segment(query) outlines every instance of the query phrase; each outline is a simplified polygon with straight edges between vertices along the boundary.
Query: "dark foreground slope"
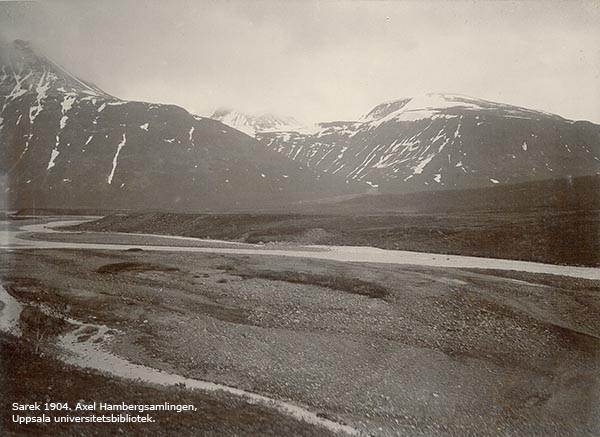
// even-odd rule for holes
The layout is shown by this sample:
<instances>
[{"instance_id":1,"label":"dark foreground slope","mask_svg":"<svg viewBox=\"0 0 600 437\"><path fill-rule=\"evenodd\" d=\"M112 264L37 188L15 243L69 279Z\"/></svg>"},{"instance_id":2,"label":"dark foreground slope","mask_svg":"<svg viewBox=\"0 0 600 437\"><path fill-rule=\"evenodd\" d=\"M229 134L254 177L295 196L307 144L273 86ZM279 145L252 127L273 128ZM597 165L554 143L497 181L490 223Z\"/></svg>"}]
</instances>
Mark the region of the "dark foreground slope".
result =
<instances>
[{"instance_id":1,"label":"dark foreground slope","mask_svg":"<svg viewBox=\"0 0 600 437\"><path fill-rule=\"evenodd\" d=\"M546 180L478 189L455 190L422 192L406 194L388 194L356 196L336 202L323 202L301 203L297 206L305 211L324 212L357 213L364 211L383 213L414 212L421 213L434 212L438 213L459 212L523 212L539 210L552 211L590 211L600 209L600 176Z\"/></svg>"},{"instance_id":2,"label":"dark foreground slope","mask_svg":"<svg viewBox=\"0 0 600 437\"><path fill-rule=\"evenodd\" d=\"M322 197L330 193L347 192L350 186L345 181L307 169L303 165L266 149L250 137L217 121L196 116L177 106L121 100L74 76L47 58L34 52L26 42L18 41L0 51L0 189L8 196L7 208L56 208L125 209L156 208L178 210L230 210L240 207L272 205L293 200Z\"/></svg>"}]
</instances>

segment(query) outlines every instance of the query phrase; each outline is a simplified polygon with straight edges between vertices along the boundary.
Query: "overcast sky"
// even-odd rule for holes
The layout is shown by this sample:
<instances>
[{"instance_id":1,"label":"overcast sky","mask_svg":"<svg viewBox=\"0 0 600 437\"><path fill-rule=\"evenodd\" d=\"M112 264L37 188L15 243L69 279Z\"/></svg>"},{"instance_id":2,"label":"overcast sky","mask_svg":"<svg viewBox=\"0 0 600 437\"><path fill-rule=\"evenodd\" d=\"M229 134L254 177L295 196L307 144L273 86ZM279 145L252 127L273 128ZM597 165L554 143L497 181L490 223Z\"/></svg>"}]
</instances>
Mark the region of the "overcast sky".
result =
<instances>
[{"instance_id":1,"label":"overcast sky","mask_svg":"<svg viewBox=\"0 0 600 437\"><path fill-rule=\"evenodd\" d=\"M420 1L198 1L84 1L75 0L0 4L0 37L29 39L68 69L120 98L178 104L200 115L208 115L218 106L229 106L252 112L270 111L293 116L305 122L358 118L377 103L427 92L453 92L553 112L569 118L586 119L600 123L600 1L577 2L534 1Z\"/></svg>"}]
</instances>

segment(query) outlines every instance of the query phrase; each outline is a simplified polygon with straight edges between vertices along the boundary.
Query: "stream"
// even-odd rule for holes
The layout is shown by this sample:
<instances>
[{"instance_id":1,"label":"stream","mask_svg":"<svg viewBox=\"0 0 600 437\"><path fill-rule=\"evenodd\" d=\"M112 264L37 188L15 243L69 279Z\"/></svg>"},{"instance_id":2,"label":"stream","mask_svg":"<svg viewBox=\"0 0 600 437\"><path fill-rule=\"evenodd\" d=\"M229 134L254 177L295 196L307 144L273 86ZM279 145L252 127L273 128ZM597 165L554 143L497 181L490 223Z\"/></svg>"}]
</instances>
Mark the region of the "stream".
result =
<instances>
[{"instance_id":1,"label":"stream","mask_svg":"<svg viewBox=\"0 0 600 437\"><path fill-rule=\"evenodd\" d=\"M93 249L118 250L142 246L146 250L173 252L193 252L231 254L246 254L313 258L349 262L365 262L438 267L495 269L554 274L589 279L600 280L600 269L583 267L563 266L520 261L378 249L370 247L326 246L303 247L299 250L284 248L272 248L256 245L239 243L234 247L177 247L177 241L185 240L189 241L231 244L231 242L159 235L152 237L171 239L173 244L169 246L58 242L31 240L21 238L26 232L47 233L60 233L68 231L56 231L56 227L80 223L87 220L62 220L44 224L25 225L14 231L4 223L0 231L0 249L9 251L23 249ZM294 418L322 427L336 433L359 435L358 429L323 418L303 407L287 402L228 386L186 377L132 363L110 352L107 347L116 331L106 326L87 323L69 319L77 328L63 335L56 342L64 352L58 358L63 361L82 368L90 368L122 378L167 386L182 384L187 388L208 391L222 391L242 398L251 404L261 404ZM0 330L20 337L19 318L23 306L0 285ZM116 234L106 234L107 238Z\"/></svg>"},{"instance_id":2,"label":"stream","mask_svg":"<svg viewBox=\"0 0 600 437\"><path fill-rule=\"evenodd\" d=\"M163 235L143 234L132 234L164 239L172 241L172 245L165 246L134 244L57 242L25 239L20 237L26 232L47 233L75 233L68 231L58 231L53 228L81 223L89 220L61 220L46 224L24 225L17 230L1 229L0 234L0 249L16 249L20 248L37 249L69 249L122 250L130 248L142 248L146 250L172 252L193 252L244 255L266 255L323 259L344 262L362 262L452 268L490 269L559 275L600 281L600 268L556 265L524 261L491 258L382 249L370 247L354 246L303 246L296 249L291 249L284 246L275 248L245 243L234 243L237 247L183 247L176 244L182 240L203 243L219 243L230 246L232 242L221 240L206 240L190 237L175 237ZM108 237L128 234L111 233L101 234Z\"/></svg>"},{"instance_id":3,"label":"stream","mask_svg":"<svg viewBox=\"0 0 600 437\"><path fill-rule=\"evenodd\" d=\"M351 427L321 417L305 408L294 404L251 392L220 384L186 377L130 362L108 351L107 346L118 332L104 325L85 323L69 318L65 318L68 322L78 327L59 337L56 343L63 352L57 358L66 363L82 368L88 368L107 373L120 378L165 386L183 385L189 389L196 389L210 392L221 391L231 395L243 398L248 404L259 404L274 409L283 414L329 430L335 433L350 435L359 435L359 431ZM19 318L23 306L0 285L0 331L20 337Z\"/></svg>"}]
</instances>

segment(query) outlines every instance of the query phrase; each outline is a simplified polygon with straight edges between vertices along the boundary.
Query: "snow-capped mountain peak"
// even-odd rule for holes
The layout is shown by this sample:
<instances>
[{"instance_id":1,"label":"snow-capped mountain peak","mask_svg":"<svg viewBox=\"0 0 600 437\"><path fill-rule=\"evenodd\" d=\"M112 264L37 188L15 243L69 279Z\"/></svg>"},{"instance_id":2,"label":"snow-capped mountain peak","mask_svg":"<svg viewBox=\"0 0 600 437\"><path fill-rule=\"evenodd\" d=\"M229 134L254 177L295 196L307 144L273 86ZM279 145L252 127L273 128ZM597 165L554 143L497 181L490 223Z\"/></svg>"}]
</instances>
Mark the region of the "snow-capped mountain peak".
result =
<instances>
[{"instance_id":1,"label":"snow-capped mountain peak","mask_svg":"<svg viewBox=\"0 0 600 437\"><path fill-rule=\"evenodd\" d=\"M575 122L549 113L457 94L431 93L379 104L358 121L341 121L318 124L316 130L266 133L257 134L257 138L268 147L311 168L369 184L381 191L399 192L428 190L474 188L527 181L565 177L569 175L586 176L598 174L600 159L600 126L585 122Z\"/></svg>"},{"instance_id":2,"label":"snow-capped mountain peak","mask_svg":"<svg viewBox=\"0 0 600 437\"><path fill-rule=\"evenodd\" d=\"M459 94L441 93L429 93L397 100L378 105L360 120L371 123L371 127L376 127L389 121L415 121L440 117L462 116L465 112L473 112L494 114L505 117L514 118L537 119L541 116L562 119L558 116L546 112L533 110L512 105L494 102Z\"/></svg>"},{"instance_id":3,"label":"snow-capped mountain peak","mask_svg":"<svg viewBox=\"0 0 600 437\"><path fill-rule=\"evenodd\" d=\"M219 108L209 117L254 137L258 133L296 130L302 128L302 124L292 117L286 116L280 116L269 113L259 114L250 114L228 108Z\"/></svg>"},{"instance_id":4,"label":"snow-capped mountain peak","mask_svg":"<svg viewBox=\"0 0 600 437\"><path fill-rule=\"evenodd\" d=\"M0 48L2 55L0 73L0 82L4 85L2 89L10 94L12 90L6 90L6 86L13 86L18 88L17 92L24 92L28 88L33 88L43 93L79 93L93 97L103 96L109 98L111 97L98 87L77 77L46 56L35 51L28 41L16 40L11 44L3 44Z\"/></svg>"}]
</instances>

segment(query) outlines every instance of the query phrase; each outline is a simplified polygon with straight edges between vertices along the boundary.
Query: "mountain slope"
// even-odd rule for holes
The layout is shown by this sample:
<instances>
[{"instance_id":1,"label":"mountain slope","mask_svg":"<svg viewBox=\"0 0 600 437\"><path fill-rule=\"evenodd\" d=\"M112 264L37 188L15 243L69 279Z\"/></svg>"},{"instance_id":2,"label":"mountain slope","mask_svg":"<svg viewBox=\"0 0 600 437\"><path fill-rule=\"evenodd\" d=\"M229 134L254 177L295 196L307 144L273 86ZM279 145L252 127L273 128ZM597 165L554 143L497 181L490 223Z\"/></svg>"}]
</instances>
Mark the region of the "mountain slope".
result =
<instances>
[{"instance_id":1,"label":"mountain slope","mask_svg":"<svg viewBox=\"0 0 600 437\"><path fill-rule=\"evenodd\" d=\"M300 164L267 150L255 140L217 121L196 116L177 106L121 100L74 76L44 56L36 54L26 42L17 41L11 45L3 47L0 54L0 168L8 208L34 207L145 208L178 209L228 209L240 207L252 207L349 191L353 188L344 181L306 169Z\"/></svg>"},{"instance_id":2,"label":"mountain slope","mask_svg":"<svg viewBox=\"0 0 600 437\"><path fill-rule=\"evenodd\" d=\"M220 121L225 124L254 137L257 133L292 130L300 128L301 124L292 117L286 116L278 116L271 113L255 115L245 113L231 109L225 108L219 108L209 118Z\"/></svg>"},{"instance_id":3,"label":"mountain slope","mask_svg":"<svg viewBox=\"0 0 600 437\"><path fill-rule=\"evenodd\" d=\"M490 187L471 189L426 191L402 194L367 194L354 196L334 202L315 202L310 204L302 203L303 211L323 213L333 213L356 214L365 211L376 214L417 213L455 214L463 212L472 213L519 213L528 214L541 211L549 213L564 211L593 211L600 212L600 175L565 179L552 179L508 185L495 185ZM597 223L595 227L586 231L600 241Z\"/></svg>"},{"instance_id":4,"label":"mountain slope","mask_svg":"<svg viewBox=\"0 0 600 437\"><path fill-rule=\"evenodd\" d=\"M584 121L573 121L548 113L451 94L428 94L420 97L403 99L379 105L359 120L321 123L311 132L299 131L260 133L255 136L266 146L311 168L342 176L347 179L366 182L384 192L409 192L428 190L474 188L536 180L594 175L600 173L600 126Z\"/></svg>"}]
</instances>

